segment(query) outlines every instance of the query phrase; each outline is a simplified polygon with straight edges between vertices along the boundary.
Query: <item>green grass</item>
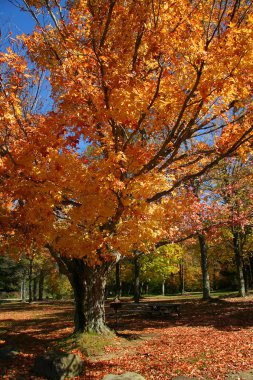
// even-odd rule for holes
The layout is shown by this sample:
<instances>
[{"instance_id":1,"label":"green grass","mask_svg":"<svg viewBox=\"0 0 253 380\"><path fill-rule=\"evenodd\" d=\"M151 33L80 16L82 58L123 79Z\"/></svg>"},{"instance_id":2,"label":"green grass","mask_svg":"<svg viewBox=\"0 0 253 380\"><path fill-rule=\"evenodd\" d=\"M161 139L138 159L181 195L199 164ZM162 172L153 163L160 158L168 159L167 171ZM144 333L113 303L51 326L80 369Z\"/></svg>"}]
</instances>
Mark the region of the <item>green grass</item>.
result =
<instances>
[{"instance_id":1,"label":"green grass","mask_svg":"<svg viewBox=\"0 0 253 380\"><path fill-rule=\"evenodd\" d=\"M201 299L202 297L202 292L200 291L196 291L194 292L186 292L183 294L179 293L171 294L166 294L165 296L161 295L153 294L146 294L142 296L142 299L151 298L161 299L182 300ZM237 297L238 293L238 291L224 290L220 290L218 291L211 291L211 296L212 298L216 298ZM132 296L128 297L123 296L122 299L132 299ZM252 290L248 292L250 293L248 294L253 294L253 290Z\"/></svg>"},{"instance_id":2,"label":"green grass","mask_svg":"<svg viewBox=\"0 0 253 380\"><path fill-rule=\"evenodd\" d=\"M112 332L104 335L95 333L90 333L74 334L57 342L56 347L61 350L70 351L74 349L78 349L88 357L104 355L105 351L105 347L114 343L115 338L115 334Z\"/></svg>"},{"instance_id":3,"label":"green grass","mask_svg":"<svg viewBox=\"0 0 253 380\"><path fill-rule=\"evenodd\" d=\"M80 350L88 356L95 356L104 354L106 345L107 346L113 344L113 340L115 339L115 335L112 333L105 335L98 334L94 333L84 333L79 337L78 342L78 346Z\"/></svg>"}]
</instances>

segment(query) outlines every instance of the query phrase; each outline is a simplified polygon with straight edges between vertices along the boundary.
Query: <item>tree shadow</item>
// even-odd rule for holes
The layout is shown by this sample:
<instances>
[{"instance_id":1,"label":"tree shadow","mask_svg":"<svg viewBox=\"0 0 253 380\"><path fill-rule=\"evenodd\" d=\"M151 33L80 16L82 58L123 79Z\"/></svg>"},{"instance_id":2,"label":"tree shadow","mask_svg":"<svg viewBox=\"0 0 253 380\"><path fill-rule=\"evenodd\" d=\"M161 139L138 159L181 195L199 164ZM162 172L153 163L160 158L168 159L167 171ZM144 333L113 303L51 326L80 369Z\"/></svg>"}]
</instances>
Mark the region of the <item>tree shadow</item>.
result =
<instances>
[{"instance_id":1,"label":"tree shadow","mask_svg":"<svg viewBox=\"0 0 253 380\"><path fill-rule=\"evenodd\" d=\"M109 326L118 332L126 330L135 331L141 331L150 328L154 329L167 328L173 326L209 327L212 327L218 330L228 331L251 328L253 325L253 305L252 301L245 299L234 298L233 300L229 299L211 299L210 301L194 300L186 300L178 301L180 314L178 315L172 314L167 317L151 317L148 315L144 315L137 312L131 315L124 315L121 308L118 312L117 321L116 323L116 316L110 313L107 318Z\"/></svg>"}]
</instances>

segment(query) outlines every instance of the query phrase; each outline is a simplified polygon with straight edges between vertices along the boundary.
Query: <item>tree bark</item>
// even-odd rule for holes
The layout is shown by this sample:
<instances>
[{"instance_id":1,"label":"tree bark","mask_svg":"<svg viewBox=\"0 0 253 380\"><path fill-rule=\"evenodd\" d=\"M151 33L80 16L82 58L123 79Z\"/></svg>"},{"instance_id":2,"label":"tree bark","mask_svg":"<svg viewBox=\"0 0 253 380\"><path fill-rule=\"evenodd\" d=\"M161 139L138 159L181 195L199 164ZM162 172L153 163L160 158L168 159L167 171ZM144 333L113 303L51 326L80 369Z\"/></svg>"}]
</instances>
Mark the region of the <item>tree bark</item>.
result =
<instances>
[{"instance_id":1,"label":"tree bark","mask_svg":"<svg viewBox=\"0 0 253 380\"><path fill-rule=\"evenodd\" d=\"M136 255L134 258L134 298L134 302L139 303L140 299L140 264L139 257L136 253Z\"/></svg>"},{"instance_id":2,"label":"tree bark","mask_svg":"<svg viewBox=\"0 0 253 380\"><path fill-rule=\"evenodd\" d=\"M52 255L58 263L60 272L67 276L72 286L74 293L75 306L74 323L75 327L74 332L78 333L91 332L102 334L108 333L110 331L105 322L105 290L108 273L112 266L112 262L105 262L98 266L90 267L81 259L70 259L63 257L48 244L47 247Z\"/></svg>"},{"instance_id":3,"label":"tree bark","mask_svg":"<svg viewBox=\"0 0 253 380\"><path fill-rule=\"evenodd\" d=\"M240 238L240 232L234 230L233 235L233 246L234 250L236 267L237 273L238 289L238 293L240 297L245 297L246 293L245 288L245 283L243 269L243 258L241 249Z\"/></svg>"},{"instance_id":4,"label":"tree bark","mask_svg":"<svg viewBox=\"0 0 253 380\"><path fill-rule=\"evenodd\" d=\"M203 300L208 300L211 298L210 291L210 283L208 269L207 249L206 240L204 235L200 233L199 232L198 236L200 248L201 258L202 281L203 287Z\"/></svg>"},{"instance_id":5,"label":"tree bark","mask_svg":"<svg viewBox=\"0 0 253 380\"><path fill-rule=\"evenodd\" d=\"M163 280L162 283L162 296L165 296L165 280Z\"/></svg>"},{"instance_id":6,"label":"tree bark","mask_svg":"<svg viewBox=\"0 0 253 380\"><path fill-rule=\"evenodd\" d=\"M253 257L251 256L249 256L249 262L250 278L250 286L252 289L253 285ZM252 253L251 254L252 256Z\"/></svg>"},{"instance_id":7,"label":"tree bark","mask_svg":"<svg viewBox=\"0 0 253 380\"><path fill-rule=\"evenodd\" d=\"M44 276L45 278L44 271L42 270L40 270L39 279L39 295L38 300L42 301L43 299L44 283Z\"/></svg>"},{"instance_id":8,"label":"tree bark","mask_svg":"<svg viewBox=\"0 0 253 380\"><path fill-rule=\"evenodd\" d=\"M105 333L109 331L109 330L105 323L105 289L107 277L109 269L109 264L105 263L100 266L97 266L93 268L88 267L82 259L63 259L64 263L68 270L66 274L67 274L74 291L75 307L74 323L75 327L74 332L88 332Z\"/></svg>"},{"instance_id":9,"label":"tree bark","mask_svg":"<svg viewBox=\"0 0 253 380\"><path fill-rule=\"evenodd\" d=\"M33 280L33 300L36 301L37 299L37 278L36 276Z\"/></svg>"},{"instance_id":10,"label":"tree bark","mask_svg":"<svg viewBox=\"0 0 253 380\"><path fill-rule=\"evenodd\" d=\"M109 330L105 323L105 310L104 306L105 300L105 289L108 271L108 265L104 264L99 267L90 268L81 260L75 259L74 269L72 273L72 284L74 292L75 302L75 315L74 319L75 325L75 332L91 332L104 333L109 331Z\"/></svg>"},{"instance_id":11,"label":"tree bark","mask_svg":"<svg viewBox=\"0 0 253 380\"><path fill-rule=\"evenodd\" d=\"M31 258L29 261L29 270L28 283L28 287L29 295L28 302L31 303L32 301L32 279L33 265L33 261Z\"/></svg>"},{"instance_id":12,"label":"tree bark","mask_svg":"<svg viewBox=\"0 0 253 380\"><path fill-rule=\"evenodd\" d=\"M21 288L21 300L24 301L26 300L26 285L25 287L26 283L26 272L25 268L22 272Z\"/></svg>"},{"instance_id":13,"label":"tree bark","mask_svg":"<svg viewBox=\"0 0 253 380\"><path fill-rule=\"evenodd\" d=\"M180 291L182 295L185 293L185 264L183 258L180 263Z\"/></svg>"}]
</instances>

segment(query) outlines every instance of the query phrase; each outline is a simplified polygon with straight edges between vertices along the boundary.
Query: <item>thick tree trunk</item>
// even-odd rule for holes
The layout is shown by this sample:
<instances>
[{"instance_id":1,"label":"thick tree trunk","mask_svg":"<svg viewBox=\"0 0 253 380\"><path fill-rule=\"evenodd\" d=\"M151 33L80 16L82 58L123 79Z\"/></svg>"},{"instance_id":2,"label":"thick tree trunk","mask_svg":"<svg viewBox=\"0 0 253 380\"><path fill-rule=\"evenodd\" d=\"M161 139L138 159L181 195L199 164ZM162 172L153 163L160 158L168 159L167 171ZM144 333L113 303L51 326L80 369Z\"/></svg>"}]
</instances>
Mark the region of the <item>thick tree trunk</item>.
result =
<instances>
[{"instance_id":1,"label":"thick tree trunk","mask_svg":"<svg viewBox=\"0 0 253 380\"><path fill-rule=\"evenodd\" d=\"M139 303L140 299L140 264L139 257L137 254L134 259L134 302L135 302Z\"/></svg>"},{"instance_id":2,"label":"thick tree trunk","mask_svg":"<svg viewBox=\"0 0 253 380\"><path fill-rule=\"evenodd\" d=\"M109 331L109 330L105 323L105 289L107 277L110 265L107 263L91 268L86 265L83 260L79 259L68 260L64 258L64 262L68 270L68 276L74 291L75 307L75 314L74 318L75 328L75 332L90 332L105 333Z\"/></svg>"},{"instance_id":3,"label":"thick tree trunk","mask_svg":"<svg viewBox=\"0 0 253 380\"><path fill-rule=\"evenodd\" d=\"M240 237L240 233L236 231L234 232L233 233L233 246L234 250L236 267L237 271L238 291L240 297L245 297L246 293L245 288L245 283L243 269L243 259L241 250Z\"/></svg>"},{"instance_id":4,"label":"thick tree trunk","mask_svg":"<svg viewBox=\"0 0 253 380\"><path fill-rule=\"evenodd\" d=\"M69 259L61 256L54 250L52 246L46 245L52 255L58 263L60 272L67 275L74 291L75 307L74 323L75 325L75 332L84 332L107 333L110 331L105 322L105 290L107 277L113 263L105 262L98 266L90 267L81 259Z\"/></svg>"},{"instance_id":5,"label":"thick tree trunk","mask_svg":"<svg viewBox=\"0 0 253 380\"><path fill-rule=\"evenodd\" d=\"M44 278L45 276L43 270L40 270L39 279L39 298L38 298L41 302L43 299L44 283Z\"/></svg>"},{"instance_id":6,"label":"thick tree trunk","mask_svg":"<svg viewBox=\"0 0 253 380\"><path fill-rule=\"evenodd\" d=\"M93 331L99 333L105 333L108 329L105 323L105 311L104 307L105 297L105 289L107 274L102 268L91 269L84 265L82 271L77 271L73 277L73 285L75 301L75 332L89 332Z\"/></svg>"},{"instance_id":7,"label":"thick tree trunk","mask_svg":"<svg viewBox=\"0 0 253 380\"><path fill-rule=\"evenodd\" d=\"M199 233L198 236L200 248L201 258L202 281L203 287L203 298L204 300L208 300L211 298L210 291L210 283L208 269L207 251L207 247L205 237L204 235Z\"/></svg>"}]
</instances>

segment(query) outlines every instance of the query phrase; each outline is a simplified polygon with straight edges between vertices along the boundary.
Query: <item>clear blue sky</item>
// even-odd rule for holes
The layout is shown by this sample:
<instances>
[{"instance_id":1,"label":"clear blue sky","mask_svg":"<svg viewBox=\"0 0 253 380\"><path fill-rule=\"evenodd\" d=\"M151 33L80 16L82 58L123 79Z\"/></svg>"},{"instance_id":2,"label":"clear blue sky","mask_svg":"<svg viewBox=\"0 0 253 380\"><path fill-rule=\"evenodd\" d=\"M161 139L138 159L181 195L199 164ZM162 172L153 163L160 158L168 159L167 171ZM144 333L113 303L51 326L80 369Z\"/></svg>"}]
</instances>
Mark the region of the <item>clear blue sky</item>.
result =
<instances>
[{"instance_id":1,"label":"clear blue sky","mask_svg":"<svg viewBox=\"0 0 253 380\"><path fill-rule=\"evenodd\" d=\"M24 33L30 33L34 27L34 23L31 16L26 12L22 11L11 3L9 0L0 0L0 27L4 35L7 32L12 31L14 35L18 35Z\"/></svg>"},{"instance_id":2,"label":"clear blue sky","mask_svg":"<svg viewBox=\"0 0 253 380\"><path fill-rule=\"evenodd\" d=\"M27 12L22 11L17 7L13 5L10 1L6 0L0 0L0 30L2 31L3 37L10 31L13 33L13 36L19 35L23 33L27 34L32 32L35 24L33 20L31 15ZM51 108L52 102L48 96L48 83L49 82L45 81L45 88L42 89L42 95L44 98L44 112ZM78 149L81 153L87 145L81 138ZM19 0L20 4L23 1ZM5 47L9 45L7 43Z\"/></svg>"}]
</instances>

